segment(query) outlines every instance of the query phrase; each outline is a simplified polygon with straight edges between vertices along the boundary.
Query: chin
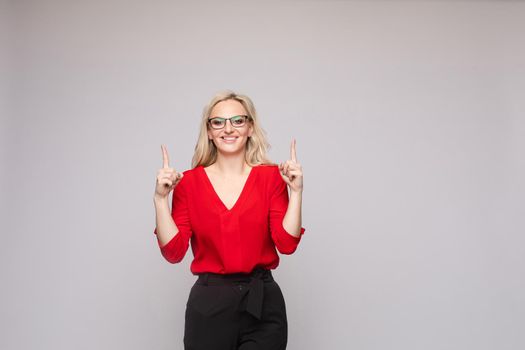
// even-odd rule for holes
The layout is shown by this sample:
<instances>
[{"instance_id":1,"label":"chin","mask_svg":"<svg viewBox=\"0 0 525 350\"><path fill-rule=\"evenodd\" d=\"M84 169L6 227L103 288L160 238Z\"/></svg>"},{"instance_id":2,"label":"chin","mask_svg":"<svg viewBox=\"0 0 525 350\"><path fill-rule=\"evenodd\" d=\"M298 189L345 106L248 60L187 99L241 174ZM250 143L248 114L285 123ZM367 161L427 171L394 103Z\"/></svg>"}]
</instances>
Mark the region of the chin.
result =
<instances>
[{"instance_id":1,"label":"chin","mask_svg":"<svg viewBox=\"0 0 525 350\"><path fill-rule=\"evenodd\" d=\"M219 146L218 147L216 142L215 145L217 149L217 150L223 153L233 154L238 153L245 151L246 146L246 142L243 143L238 145L232 146L234 145L229 145L222 143L220 139L219 142L218 140Z\"/></svg>"},{"instance_id":2,"label":"chin","mask_svg":"<svg viewBox=\"0 0 525 350\"><path fill-rule=\"evenodd\" d=\"M219 148L221 147L217 148L218 152L226 154L235 154L240 153L245 151L244 147L234 148Z\"/></svg>"}]
</instances>

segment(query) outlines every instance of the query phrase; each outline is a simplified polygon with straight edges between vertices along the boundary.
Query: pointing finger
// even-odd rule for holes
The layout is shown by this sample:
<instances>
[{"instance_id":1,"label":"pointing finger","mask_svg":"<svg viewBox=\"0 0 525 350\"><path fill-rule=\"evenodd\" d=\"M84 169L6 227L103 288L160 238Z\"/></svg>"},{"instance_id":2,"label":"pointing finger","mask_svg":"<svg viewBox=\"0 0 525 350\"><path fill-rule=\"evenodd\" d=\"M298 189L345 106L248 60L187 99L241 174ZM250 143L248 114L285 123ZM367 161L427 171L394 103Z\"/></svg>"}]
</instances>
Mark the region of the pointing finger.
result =
<instances>
[{"instance_id":1,"label":"pointing finger","mask_svg":"<svg viewBox=\"0 0 525 350\"><path fill-rule=\"evenodd\" d=\"M291 160L295 162L297 161L296 152L296 140L294 139L292 139L290 155L291 155Z\"/></svg>"},{"instance_id":2,"label":"pointing finger","mask_svg":"<svg viewBox=\"0 0 525 350\"><path fill-rule=\"evenodd\" d=\"M169 168L169 159L167 151L164 145L161 145L162 150L163 154L163 168Z\"/></svg>"}]
</instances>

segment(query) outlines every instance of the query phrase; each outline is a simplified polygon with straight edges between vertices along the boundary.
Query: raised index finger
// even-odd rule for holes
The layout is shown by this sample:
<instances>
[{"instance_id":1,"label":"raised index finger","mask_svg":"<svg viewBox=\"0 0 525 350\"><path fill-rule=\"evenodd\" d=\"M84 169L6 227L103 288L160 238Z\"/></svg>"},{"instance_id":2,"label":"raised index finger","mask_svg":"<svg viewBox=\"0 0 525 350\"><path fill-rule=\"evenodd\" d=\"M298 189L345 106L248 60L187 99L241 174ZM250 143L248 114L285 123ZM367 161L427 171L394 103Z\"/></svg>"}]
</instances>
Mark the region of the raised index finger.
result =
<instances>
[{"instance_id":1,"label":"raised index finger","mask_svg":"<svg viewBox=\"0 0 525 350\"><path fill-rule=\"evenodd\" d=\"M291 146L291 160L295 162L297 161L296 152L296 142L295 137L292 141Z\"/></svg>"},{"instance_id":2,"label":"raised index finger","mask_svg":"<svg viewBox=\"0 0 525 350\"><path fill-rule=\"evenodd\" d=\"M163 154L163 168L169 168L169 159L167 151L164 145L161 145L161 147Z\"/></svg>"}]
</instances>

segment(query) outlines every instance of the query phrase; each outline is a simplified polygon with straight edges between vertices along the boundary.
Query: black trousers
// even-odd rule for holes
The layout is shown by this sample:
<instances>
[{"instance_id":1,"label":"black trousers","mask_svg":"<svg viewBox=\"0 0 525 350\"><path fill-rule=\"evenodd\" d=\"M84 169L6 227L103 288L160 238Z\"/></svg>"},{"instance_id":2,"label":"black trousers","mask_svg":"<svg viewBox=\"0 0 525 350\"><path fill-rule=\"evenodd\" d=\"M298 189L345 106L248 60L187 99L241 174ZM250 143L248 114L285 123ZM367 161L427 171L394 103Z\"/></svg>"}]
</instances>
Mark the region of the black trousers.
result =
<instances>
[{"instance_id":1,"label":"black trousers","mask_svg":"<svg viewBox=\"0 0 525 350\"><path fill-rule=\"evenodd\" d=\"M232 274L224 275L208 273L200 275L191 289L186 307L184 337L184 350L285 350L287 343L287 322L285 302L280 287L274 279L270 270L263 270L258 268L250 274Z\"/></svg>"}]
</instances>

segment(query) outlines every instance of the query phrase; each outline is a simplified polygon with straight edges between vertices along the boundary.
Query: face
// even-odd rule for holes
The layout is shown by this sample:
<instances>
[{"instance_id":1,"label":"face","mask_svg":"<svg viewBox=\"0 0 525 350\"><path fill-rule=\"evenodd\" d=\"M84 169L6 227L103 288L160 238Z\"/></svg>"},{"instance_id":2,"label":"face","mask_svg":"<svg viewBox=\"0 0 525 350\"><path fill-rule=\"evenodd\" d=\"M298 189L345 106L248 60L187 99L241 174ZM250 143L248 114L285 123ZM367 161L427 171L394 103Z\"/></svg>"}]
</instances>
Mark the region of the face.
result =
<instances>
[{"instance_id":1,"label":"face","mask_svg":"<svg viewBox=\"0 0 525 350\"><path fill-rule=\"evenodd\" d=\"M253 128L250 121L248 121L241 127L236 127L232 126L231 121L226 121L225 126L221 129L212 129L208 123L208 138L213 141L219 153L230 154L240 153L244 152L244 149L249 136L251 136L253 132ZM209 118L217 117L228 118L240 115L249 115L241 103L235 100L225 100L216 104L211 111Z\"/></svg>"}]
</instances>

